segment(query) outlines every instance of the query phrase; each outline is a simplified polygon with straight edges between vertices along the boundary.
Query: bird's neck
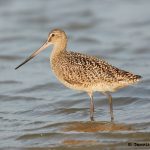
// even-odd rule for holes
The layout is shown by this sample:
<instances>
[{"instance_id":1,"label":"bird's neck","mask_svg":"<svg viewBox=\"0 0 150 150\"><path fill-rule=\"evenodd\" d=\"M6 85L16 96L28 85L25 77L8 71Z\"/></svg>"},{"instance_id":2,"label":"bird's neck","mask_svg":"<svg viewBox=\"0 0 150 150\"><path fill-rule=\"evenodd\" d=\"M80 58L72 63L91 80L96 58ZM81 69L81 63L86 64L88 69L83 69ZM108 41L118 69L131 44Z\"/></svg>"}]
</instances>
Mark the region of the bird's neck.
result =
<instances>
[{"instance_id":1,"label":"bird's neck","mask_svg":"<svg viewBox=\"0 0 150 150\"><path fill-rule=\"evenodd\" d=\"M52 52L50 58L52 59L57 57L58 55L59 57L59 54L65 51L66 51L67 43L68 42L64 42L62 39L62 41L58 41L60 42L54 44Z\"/></svg>"}]
</instances>

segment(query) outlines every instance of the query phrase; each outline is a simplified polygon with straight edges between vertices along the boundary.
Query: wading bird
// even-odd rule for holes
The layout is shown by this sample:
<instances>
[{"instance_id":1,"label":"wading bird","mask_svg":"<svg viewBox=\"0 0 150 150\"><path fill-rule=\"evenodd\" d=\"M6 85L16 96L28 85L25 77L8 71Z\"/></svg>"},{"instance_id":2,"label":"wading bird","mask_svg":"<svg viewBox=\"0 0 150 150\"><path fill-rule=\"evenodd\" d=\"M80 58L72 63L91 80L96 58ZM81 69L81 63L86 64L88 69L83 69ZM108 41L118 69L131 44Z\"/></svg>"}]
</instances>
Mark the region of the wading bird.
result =
<instances>
[{"instance_id":1,"label":"wading bird","mask_svg":"<svg viewBox=\"0 0 150 150\"><path fill-rule=\"evenodd\" d=\"M110 109L111 121L115 120L114 119L113 112L112 98L110 93L115 91L121 88L128 86L137 82L140 80L141 76L132 74L132 73L119 69L109 64L105 61L92 56L90 56L83 54L67 50L67 36L65 32L59 29L54 29L49 33L47 41L42 45L42 47L37 50L22 63L17 67L14 69L17 69L30 60L42 51L52 44L53 48L52 52L50 56L50 62L52 70L56 76L59 81L67 87L73 89L82 91L87 92L90 98L90 118L92 122L94 119L94 109L93 94L96 90L102 93L108 97L109 101Z\"/></svg>"}]
</instances>

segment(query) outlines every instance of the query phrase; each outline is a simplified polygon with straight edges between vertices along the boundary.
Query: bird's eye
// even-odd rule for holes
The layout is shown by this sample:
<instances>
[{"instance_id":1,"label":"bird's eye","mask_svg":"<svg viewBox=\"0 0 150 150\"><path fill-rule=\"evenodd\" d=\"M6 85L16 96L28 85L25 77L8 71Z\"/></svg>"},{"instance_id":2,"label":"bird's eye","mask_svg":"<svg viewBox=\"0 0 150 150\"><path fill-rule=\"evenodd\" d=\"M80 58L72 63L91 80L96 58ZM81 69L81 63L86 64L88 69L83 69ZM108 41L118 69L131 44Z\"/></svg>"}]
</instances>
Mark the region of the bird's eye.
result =
<instances>
[{"instance_id":1,"label":"bird's eye","mask_svg":"<svg viewBox=\"0 0 150 150\"><path fill-rule=\"evenodd\" d=\"M56 34L51 34L51 37L54 37L55 35Z\"/></svg>"}]
</instances>

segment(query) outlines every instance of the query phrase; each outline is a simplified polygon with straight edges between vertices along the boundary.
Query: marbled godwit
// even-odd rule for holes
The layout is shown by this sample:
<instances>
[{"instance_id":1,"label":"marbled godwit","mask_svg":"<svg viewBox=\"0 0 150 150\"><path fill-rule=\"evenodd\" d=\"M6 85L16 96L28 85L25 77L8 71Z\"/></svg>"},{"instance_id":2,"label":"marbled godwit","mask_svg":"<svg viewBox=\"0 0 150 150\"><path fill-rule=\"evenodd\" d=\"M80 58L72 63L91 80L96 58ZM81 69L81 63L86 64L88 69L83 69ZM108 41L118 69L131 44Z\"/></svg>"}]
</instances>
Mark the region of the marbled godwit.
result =
<instances>
[{"instance_id":1,"label":"marbled godwit","mask_svg":"<svg viewBox=\"0 0 150 150\"><path fill-rule=\"evenodd\" d=\"M22 63L17 67L14 69L17 69L24 64L30 60L50 45L53 44L53 48L52 53L50 56L50 62L52 70L60 82L62 83L69 88L83 91L87 92L90 97L90 118L92 122L94 120L93 115L94 111L93 92L97 91L101 92L107 96L109 100L110 109L111 121L115 120L114 119L113 112L112 98L109 92L113 92L121 88L125 87L134 83L138 82L141 77L142 76L132 74L132 73L119 69L109 64L105 61L101 59L83 54L74 52L67 50L67 37L64 31L63 31L59 29L55 29L51 31L51 32L48 36L47 40L44 44Z\"/></svg>"}]
</instances>

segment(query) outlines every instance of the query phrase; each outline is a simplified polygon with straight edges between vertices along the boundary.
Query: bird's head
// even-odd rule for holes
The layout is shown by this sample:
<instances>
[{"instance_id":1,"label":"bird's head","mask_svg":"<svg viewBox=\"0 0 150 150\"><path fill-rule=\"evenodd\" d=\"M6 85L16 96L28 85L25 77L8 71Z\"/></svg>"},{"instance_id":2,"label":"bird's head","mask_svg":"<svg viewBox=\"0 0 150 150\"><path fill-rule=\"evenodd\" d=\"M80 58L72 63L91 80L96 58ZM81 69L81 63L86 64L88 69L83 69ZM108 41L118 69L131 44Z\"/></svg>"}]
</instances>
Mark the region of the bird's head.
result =
<instances>
[{"instance_id":1,"label":"bird's head","mask_svg":"<svg viewBox=\"0 0 150 150\"><path fill-rule=\"evenodd\" d=\"M49 34L47 39L45 43L37 50L31 54L28 58L15 68L16 69L17 69L26 63L37 55L42 51L44 50L51 45L61 45L66 44L67 40L67 37L64 31L60 29L53 29Z\"/></svg>"}]
</instances>

